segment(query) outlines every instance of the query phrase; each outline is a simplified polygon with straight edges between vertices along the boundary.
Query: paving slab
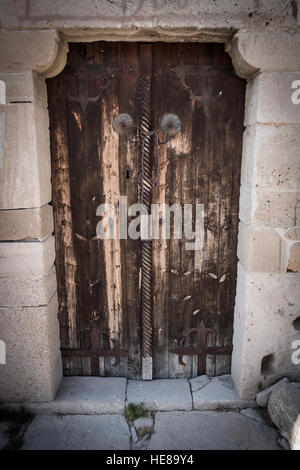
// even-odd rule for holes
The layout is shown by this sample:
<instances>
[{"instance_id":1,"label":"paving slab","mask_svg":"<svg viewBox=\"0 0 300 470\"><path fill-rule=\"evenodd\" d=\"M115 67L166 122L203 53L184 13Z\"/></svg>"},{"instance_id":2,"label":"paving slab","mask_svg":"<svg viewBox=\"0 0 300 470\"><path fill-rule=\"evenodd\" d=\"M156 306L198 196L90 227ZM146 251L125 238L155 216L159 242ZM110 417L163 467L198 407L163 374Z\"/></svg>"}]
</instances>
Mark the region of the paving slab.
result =
<instances>
[{"instance_id":1,"label":"paving slab","mask_svg":"<svg viewBox=\"0 0 300 470\"><path fill-rule=\"evenodd\" d=\"M192 392L196 391L204 387L208 384L210 380L208 376L206 375L203 375L196 377L189 380Z\"/></svg>"},{"instance_id":2,"label":"paving slab","mask_svg":"<svg viewBox=\"0 0 300 470\"><path fill-rule=\"evenodd\" d=\"M158 380L149 381L129 380L127 388L127 403L143 404L146 409L152 411L161 411L184 410L192 410L192 400L190 388L188 381L185 379L156 379Z\"/></svg>"},{"instance_id":3,"label":"paving slab","mask_svg":"<svg viewBox=\"0 0 300 470\"><path fill-rule=\"evenodd\" d=\"M253 419L261 423L264 423L264 420L260 413L255 409L251 408L248 408L241 410L241 414L248 417L249 419Z\"/></svg>"},{"instance_id":4,"label":"paving slab","mask_svg":"<svg viewBox=\"0 0 300 470\"><path fill-rule=\"evenodd\" d=\"M195 410L206 410L229 409L251 408L257 406L254 400L241 400L238 395L230 374L217 377L213 377L207 385L199 390L193 392L193 401Z\"/></svg>"},{"instance_id":5,"label":"paving slab","mask_svg":"<svg viewBox=\"0 0 300 470\"><path fill-rule=\"evenodd\" d=\"M261 391L256 394L256 400L257 404L261 407L267 407L268 403L269 400L272 393L272 392L278 383L289 383L289 379L287 378L283 378L278 382L267 388Z\"/></svg>"},{"instance_id":6,"label":"paving slab","mask_svg":"<svg viewBox=\"0 0 300 470\"><path fill-rule=\"evenodd\" d=\"M56 397L54 401L43 403L24 403L25 408L36 414L53 414L57 413L66 414L97 414L124 413L125 404L126 378L79 377L65 377L62 381ZM10 404L11 409L14 405ZM19 404L18 407L23 404Z\"/></svg>"},{"instance_id":7,"label":"paving slab","mask_svg":"<svg viewBox=\"0 0 300 470\"><path fill-rule=\"evenodd\" d=\"M6 422L0 422L0 450L3 449L4 446L8 444L9 440L9 438L7 434L7 430L9 429L10 425L10 423Z\"/></svg>"},{"instance_id":8,"label":"paving slab","mask_svg":"<svg viewBox=\"0 0 300 470\"><path fill-rule=\"evenodd\" d=\"M156 413L154 431L146 447L150 450L242 450L282 450L277 441L278 433L273 429L254 420L250 419L235 411L222 412L212 411L193 411L191 412L172 412L164 413L160 412Z\"/></svg>"},{"instance_id":9,"label":"paving slab","mask_svg":"<svg viewBox=\"0 0 300 470\"><path fill-rule=\"evenodd\" d=\"M66 416L46 415L40 415L35 417L33 421L29 426L24 436L23 450L126 450L130 449L130 436L129 429L124 416L115 414L116 415L100 415L96 416L70 415Z\"/></svg>"}]
</instances>

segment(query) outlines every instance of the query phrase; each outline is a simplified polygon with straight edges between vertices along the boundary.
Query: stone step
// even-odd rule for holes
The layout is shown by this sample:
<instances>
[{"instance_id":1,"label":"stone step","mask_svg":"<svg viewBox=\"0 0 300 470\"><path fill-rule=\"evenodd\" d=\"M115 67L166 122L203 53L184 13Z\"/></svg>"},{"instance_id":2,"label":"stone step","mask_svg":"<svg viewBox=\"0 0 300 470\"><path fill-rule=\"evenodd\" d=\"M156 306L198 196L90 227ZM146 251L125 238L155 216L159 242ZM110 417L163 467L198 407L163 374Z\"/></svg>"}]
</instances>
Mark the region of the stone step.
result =
<instances>
[{"instance_id":1,"label":"stone step","mask_svg":"<svg viewBox=\"0 0 300 470\"><path fill-rule=\"evenodd\" d=\"M235 388L231 375L224 375L222 376L210 378L209 382L203 387L193 392L193 406L195 410L206 410L229 409L236 409L253 408L257 406L255 400L244 400L240 399ZM195 379L190 380L195 382Z\"/></svg>"},{"instance_id":2,"label":"stone step","mask_svg":"<svg viewBox=\"0 0 300 470\"><path fill-rule=\"evenodd\" d=\"M185 410L192 410L192 400L191 393L188 381L185 379L159 379L151 381L129 380L127 390L127 404L130 403L139 404L143 403L144 408L151 411L162 411Z\"/></svg>"},{"instance_id":3,"label":"stone step","mask_svg":"<svg viewBox=\"0 0 300 470\"><path fill-rule=\"evenodd\" d=\"M56 397L54 401L42 403L30 403L8 404L13 408L24 406L30 411L36 414L67 414L92 415L124 413L126 403L143 404L144 408L150 411L188 411L193 410L239 409L250 408L257 406L255 400L243 400L239 398L230 375L209 378L204 375L190 380L184 379L158 379L151 381L129 380L125 378L109 377L65 377L62 381Z\"/></svg>"},{"instance_id":4,"label":"stone step","mask_svg":"<svg viewBox=\"0 0 300 470\"><path fill-rule=\"evenodd\" d=\"M54 401L43 403L28 403L24 404L28 410L36 414L66 414L89 415L124 413L126 384L126 378L78 377L64 377L59 388L57 395Z\"/></svg>"}]
</instances>

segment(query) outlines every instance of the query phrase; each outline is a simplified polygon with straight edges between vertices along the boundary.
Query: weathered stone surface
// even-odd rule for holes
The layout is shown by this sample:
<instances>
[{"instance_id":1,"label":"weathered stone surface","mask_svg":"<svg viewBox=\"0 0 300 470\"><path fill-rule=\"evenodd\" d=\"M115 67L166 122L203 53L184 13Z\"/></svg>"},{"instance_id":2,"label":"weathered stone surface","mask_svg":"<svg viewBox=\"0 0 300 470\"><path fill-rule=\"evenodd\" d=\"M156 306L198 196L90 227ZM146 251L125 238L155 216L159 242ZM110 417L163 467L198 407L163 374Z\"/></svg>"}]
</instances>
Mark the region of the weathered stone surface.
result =
<instances>
[{"instance_id":1,"label":"weathered stone surface","mask_svg":"<svg viewBox=\"0 0 300 470\"><path fill-rule=\"evenodd\" d=\"M299 332L295 330L292 324L299 314L300 294L299 287L299 273L275 273L271 274L255 273L248 273L239 263L238 270L237 290L235 308L232 365L232 376L241 398L254 398L259 388L259 383L264 388L285 376L292 377L299 377L299 366L292 363L291 358L292 353L291 344L299 338ZM273 353L272 369L268 375L261 375L262 358Z\"/></svg>"},{"instance_id":2,"label":"weathered stone surface","mask_svg":"<svg viewBox=\"0 0 300 470\"><path fill-rule=\"evenodd\" d=\"M47 204L42 207L34 209L4 210L0 210L0 240L4 241L41 240L42 240L50 236L53 232L53 210L51 205Z\"/></svg>"},{"instance_id":3,"label":"weathered stone surface","mask_svg":"<svg viewBox=\"0 0 300 470\"><path fill-rule=\"evenodd\" d=\"M299 149L300 145L300 137L299 126L291 125L278 126L261 124L254 124L247 127L244 133L243 144L243 154L241 172L241 184L248 188L267 189L274 189L278 191L293 190L298 190L300 175Z\"/></svg>"},{"instance_id":4,"label":"weathered stone surface","mask_svg":"<svg viewBox=\"0 0 300 470\"><path fill-rule=\"evenodd\" d=\"M207 375L202 375L197 377L196 377L189 380L192 392L196 391L204 387L208 384L210 380Z\"/></svg>"},{"instance_id":5,"label":"weathered stone surface","mask_svg":"<svg viewBox=\"0 0 300 470\"><path fill-rule=\"evenodd\" d=\"M23 279L3 278L0 277L0 307L21 306L25 307L47 305L55 293L57 288L57 284L55 268L54 265L46 276L38 278L27 278Z\"/></svg>"},{"instance_id":6,"label":"weathered stone surface","mask_svg":"<svg viewBox=\"0 0 300 470\"><path fill-rule=\"evenodd\" d=\"M55 399L51 402L38 404L34 403L27 406L32 412L39 414L45 413L50 414L58 413L65 414L103 414L124 413L125 401L126 379L114 377L64 377L61 383Z\"/></svg>"},{"instance_id":7,"label":"weathered stone surface","mask_svg":"<svg viewBox=\"0 0 300 470\"><path fill-rule=\"evenodd\" d=\"M300 271L300 242L293 244L290 248L288 266L288 270L295 272L296 272Z\"/></svg>"},{"instance_id":8,"label":"weathered stone surface","mask_svg":"<svg viewBox=\"0 0 300 470\"><path fill-rule=\"evenodd\" d=\"M58 321L57 314L57 299L55 294L47 306L37 307L12 307L0 308L0 339L6 343L6 364L0 364L0 401L5 402L42 401L53 400L62 376L62 372Z\"/></svg>"},{"instance_id":9,"label":"weathered stone surface","mask_svg":"<svg viewBox=\"0 0 300 470\"><path fill-rule=\"evenodd\" d=\"M294 227L290 229L284 234L284 237L288 240L300 240L300 228L296 227Z\"/></svg>"},{"instance_id":10,"label":"weathered stone surface","mask_svg":"<svg viewBox=\"0 0 300 470\"><path fill-rule=\"evenodd\" d=\"M278 384L279 383L288 383L289 381L289 379L287 378L283 378L277 383L261 391L256 394L256 400L257 404L261 407L267 407L269 399L273 390Z\"/></svg>"},{"instance_id":11,"label":"weathered stone surface","mask_svg":"<svg viewBox=\"0 0 300 470\"><path fill-rule=\"evenodd\" d=\"M153 429L153 419L150 417L143 417L136 419L134 422L134 427L136 430L139 437L140 438L144 437L147 434L151 433Z\"/></svg>"},{"instance_id":12,"label":"weathered stone surface","mask_svg":"<svg viewBox=\"0 0 300 470\"><path fill-rule=\"evenodd\" d=\"M36 73L30 70L25 72L19 73L0 73L0 80L4 80L6 87L6 103L11 103L34 102L39 104L43 106L47 106L47 91L45 81Z\"/></svg>"},{"instance_id":13,"label":"weathered stone surface","mask_svg":"<svg viewBox=\"0 0 300 470\"><path fill-rule=\"evenodd\" d=\"M45 0L33 0L29 3L24 0L19 0L16 4L6 1L2 10L1 27L10 29L37 28L58 28L71 35L77 36L89 27L85 34L92 36L97 32L103 31L102 35L110 32L111 28L121 30L123 36L126 32L127 40L138 33L140 29L152 29L157 25L158 29L184 28L194 33L203 30L207 34L210 30L219 29L223 31L236 30L241 28L252 29L259 29L266 28L266 21L269 25L267 29L268 33L277 28L296 27L297 23L291 3L270 0L258 3L254 0L247 0L247 2L238 2L234 0L217 0L213 2L209 0L190 0L186 2L169 2L161 1L154 3L150 0L145 0L141 2L116 2L101 0L91 0L83 4L79 0L74 0L57 5ZM153 34L149 38L155 40L157 36ZM278 45L276 50L281 54L281 50ZM256 43L251 43L254 48Z\"/></svg>"},{"instance_id":14,"label":"weathered stone surface","mask_svg":"<svg viewBox=\"0 0 300 470\"><path fill-rule=\"evenodd\" d=\"M242 409L240 413L250 419L256 420L258 422L264 424L264 421L260 413L255 409L251 408L246 408L248 409Z\"/></svg>"},{"instance_id":15,"label":"weathered stone surface","mask_svg":"<svg viewBox=\"0 0 300 470\"><path fill-rule=\"evenodd\" d=\"M226 48L232 59L237 75L243 78L247 78L260 71L268 72L279 71L298 71L300 68L300 61L298 52L300 47L300 34L296 33L282 32L280 36L280 40L278 40L278 33L266 32L242 32L236 34Z\"/></svg>"},{"instance_id":16,"label":"weathered stone surface","mask_svg":"<svg viewBox=\"0 0 300 470\"><path fill-rule=\"evenodd\" d=\"M271 227L291 227L300 223L300 193L292 192L262 191L255 191L255 210L253 213L253 218L259 225L263 225Z\"/></svg>"},{"instance_id":17,"label":"weathered stone surface","mask_svg":"<svg viewBox=\"0 0 300 470\"><path fill-rule=\"evenodd\" d=\"M151 411L190 410L192 409L192 399L189 385L187 380L183 379L159 379L157 380L149 381L129 380L127 390L127 403L143 404L146 409Z\"/></svg>"},{"instance_id":18,"label":"weathered stone surface","mask_svg":"<svg viewBox=\"0 0 300 470\"><path fill-rule=\"evenodd\" d=\"M210 383L200 390L193 392L193 401L195 410L215 410L219 408L233 409L242 408L246 408L256 406L255 402L251 400L241 400L238 395L232 380L231 375L223 375L225 376L215 377L211 379Z\"/></svg>"},{"instance_id":19,"label":"weathered stone surface","mask_svg":"<svg viewBox=\"0 0 300 470\"><path fill-rule=\"evenodd\" d=\"M241 222L239 226L238 245L238 257L244 268L249 272L264 272L268 273L273 272L279 272L281 269L281 237L275 230L262 228L256 226L252 226Z\"/></svg>"},{"instance_id":20,"label":"weathered stone surface","mask_svg":"<svg viewBox=\"0 0 300 470\"><path fill-rule=\"evenodd\" d=\"M288 441L292 450L300 450L300 383L287 383L281 382L274 387L268 403L268 412L271 419L275 425L279 428L281 433Z\"/></svg>"},{"instance_id":21,"label":"weathered stone surface","mask_svg":"<svg viewBox=\"0 0 300 470\"><path fill-rule=\"evenodd\" d=\"M9 437L7 433L8 428L9 430L10 424L11 423L5 422L0 422L0 450L7 445L9 441Z\"/></svg>"},{"instance_id":22,"label":"weathered stone surface","mask_svg":"<svg viewBox=\"0 0 300 470\"><path fill-rule=\"evenodd\" d=\"M118 415L86 416L51 416L43 415L41 416L36 416L25 434L23 449L28 450L130 450L130 436L128 427L124 416Z\"/></svg>"},{"instance_id":23,"label":"weathered stone surface","mask_svg":"<svg viewBox=\"0 0 300 470\"><path fill-rule=\"evenodd\" d=\"M41 207L51 201L51 184L50 180L51 176L50 153L49 124L49 119L47 109L33 103L14 104L3 105L5 113L5 123L2 165L0 169L0 185L1 189L0 198L0 209L17 209Z\"/></svg>"},{"instance_id":24,"label":"weathered stone surface","mask_svg":"<svg viewBox=\"0 0 300 470\"><path fill-rule=\"evenodd\" d=\"M299 73L295 72L286 72L282 73L261 73L255 79L248 81L246 96L245 125L247 126L254 123L275 124L300 124L300 107L292 102L292 94L295 90L292 87L293 82L299 79Z\"/></svg>"},{"instance_id":25,"label":"weathered stone surface","mask_svg":"<svg viewBox=\"0 0 300 470\"><path fill-rule=\"evenodd\" d=\"M277 435L276 431L236 412L196 411L191 412L179 412L157 413L155 421L155 430L146 449L155 450L234 450L276 450L280 448L276 441Z\"/></svg>"},{"instance_id":26,"label":"weathered stone surface","mask_svg":"<svg viewBox=\"0 0 300 470\"><path fill-rule=\"evenodd\" d=\"M52 29L38 31L6 31L2 30L0 34L0 41L2 45L0 56L0 68L1 72L20 72L33 70L48 77L56 75L61 72L66 62L67 45L62 43L61 38L56 30Z\"/></svg>"},{"instance_id":27,"label":"weathered stone surface","mask_svg":"<svg viewBox=\"0 0 300 470\"><path fill-rule=\"evenodd\" d=\"M0 244L0 257L1 261L0 266L0 277L8 278L23 279L29 277L41 277L48 274L54 263L55 257L55 247L54 236L50 236L45 241L37 242L17 242L13 243L5 242Z\"/></svg>"}]
</instances>

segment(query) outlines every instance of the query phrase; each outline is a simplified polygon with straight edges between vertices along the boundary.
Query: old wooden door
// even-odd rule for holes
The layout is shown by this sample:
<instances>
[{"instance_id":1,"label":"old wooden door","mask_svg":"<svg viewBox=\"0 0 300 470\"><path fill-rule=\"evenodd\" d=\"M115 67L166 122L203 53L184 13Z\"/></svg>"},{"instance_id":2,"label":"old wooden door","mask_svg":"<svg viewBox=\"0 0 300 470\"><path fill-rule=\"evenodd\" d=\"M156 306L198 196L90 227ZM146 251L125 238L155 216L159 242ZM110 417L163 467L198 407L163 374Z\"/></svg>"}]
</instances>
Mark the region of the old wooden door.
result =
<instances>
[{"instance_id":1,"label":"old wooden door","mask_svg":"<svg viewBox=\"0 0 300 470\"><path fill-rule=\"evenodd\" d=\"M205 372L214 375L230 372L230 367L237 260L236 256L239 194L244 102L244 81L235 76L229 57L221 44L152 44L99 42L91 44L71 44L66 69L58 76L48 81L51 140L53 198L55 226L60 328L64 371L65 375L125 376L129 378L141 378L144 363L144 378L151 378L150 365L154 378L189 377ZM175 240L171 227L171 238L142 241L138 239L99 239L95 230L100 219L96 212L99 204L108 203L119 209L119 196L127 196L128 207L139 202L165 204L204 204L204 242L202 250L186 251L184 238ZM177 135L167 138L159 128L163 115L174 113L182 124ZM120 114L129 114L135 127L118 134L113 120ZM147 185L147 172L151 182Z\"/></svg>"}]
</instances>

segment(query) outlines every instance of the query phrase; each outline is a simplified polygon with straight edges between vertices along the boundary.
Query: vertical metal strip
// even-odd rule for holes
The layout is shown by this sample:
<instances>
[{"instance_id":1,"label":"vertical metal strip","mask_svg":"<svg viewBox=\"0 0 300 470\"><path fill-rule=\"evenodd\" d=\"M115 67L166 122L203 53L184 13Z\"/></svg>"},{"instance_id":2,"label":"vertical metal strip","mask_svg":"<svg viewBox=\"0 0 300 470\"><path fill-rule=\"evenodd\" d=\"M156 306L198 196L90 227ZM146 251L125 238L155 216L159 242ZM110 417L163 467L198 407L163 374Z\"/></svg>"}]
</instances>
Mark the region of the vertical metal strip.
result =
<instances>
[{"instance_id":1,"label":"vertical metal strip","mask_svg":"<svg viewBox=\"0 0 300 470\"><path fill-rule=\"evenodd\" d=\"M141 182L141 202L146 206L149 216L151 212L152 192L152 175L151 152L151 138L150 134L151 128L151 75L147 74L140 78L140 103L141 109L139 129L141 142L140 150L141 154L141 165L142 169ZM142 240L142 280L141 284L142 304L142 376L143 380L152 380L152 240Z\"/></svg>"}]
</instances>

